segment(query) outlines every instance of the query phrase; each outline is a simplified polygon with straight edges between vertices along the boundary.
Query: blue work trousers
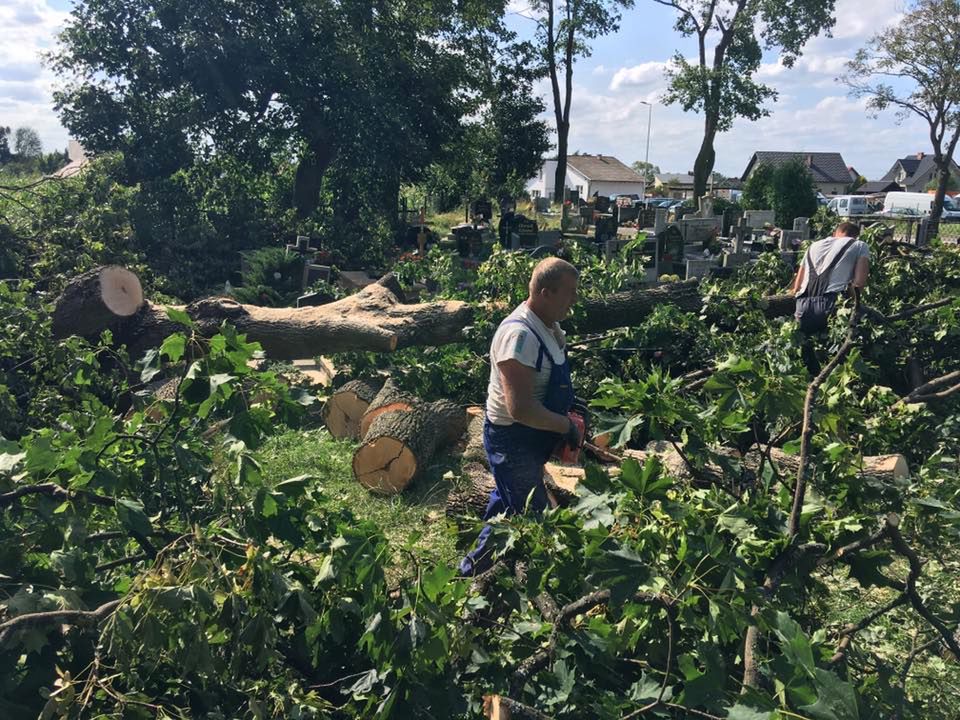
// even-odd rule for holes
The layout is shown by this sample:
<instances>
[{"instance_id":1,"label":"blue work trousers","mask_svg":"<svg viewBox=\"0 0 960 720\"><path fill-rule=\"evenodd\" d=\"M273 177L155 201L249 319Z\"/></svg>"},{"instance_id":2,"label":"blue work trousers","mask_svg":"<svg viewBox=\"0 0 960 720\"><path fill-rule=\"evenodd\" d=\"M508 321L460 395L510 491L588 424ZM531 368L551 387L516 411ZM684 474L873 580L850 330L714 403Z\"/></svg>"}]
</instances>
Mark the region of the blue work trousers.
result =
<instances>
[{"instance_id":1,"label":"blue work trousers","mask_svg":"<svg viewBox=\"0 0 960 720\"><path fill-rule=\"evenodd\" d=\"M544 466L560 438L558 434L525 426L518 423L508 426L494 425L487 420L484 424L484 444L496 486L491 494L483 519L488 520L502 514L511 515L526 512L539 515L548 507L548 500L543 479ZM492 529L488 523L481 531L475 547L461 562L459 568L461 575L468 576L479 574L490 567L492 551L485 546Z\"/></svg>"}]
</instances>

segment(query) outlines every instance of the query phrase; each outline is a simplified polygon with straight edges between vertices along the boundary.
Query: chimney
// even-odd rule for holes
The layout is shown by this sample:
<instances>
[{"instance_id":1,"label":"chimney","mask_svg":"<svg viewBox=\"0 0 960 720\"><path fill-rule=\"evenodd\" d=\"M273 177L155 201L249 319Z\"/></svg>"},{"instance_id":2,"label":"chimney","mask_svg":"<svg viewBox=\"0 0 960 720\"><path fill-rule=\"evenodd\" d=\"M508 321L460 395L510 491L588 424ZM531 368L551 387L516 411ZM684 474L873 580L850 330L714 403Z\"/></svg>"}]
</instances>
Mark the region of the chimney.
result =
<instances>
[{"instance_id":1,"label":"chimney","mask_svg":"<svg viewBox=\"0 0 960 720\"><path fill-rule=\"evenodd\" d=\"M925 157L925 153L923 151L916 153L916 159L921 160Z\"/></svg>"},{"instance_id":2,"label":"chimney","mask_svg":"<svg viewBox=\"0 0 960 720\"><path fill-rule=\"evenodd\" d=\"M813 164L813 157L811 154L807 154L805 159L805 163L808 168L811 168Z\"/></svg>"}]
</instances>

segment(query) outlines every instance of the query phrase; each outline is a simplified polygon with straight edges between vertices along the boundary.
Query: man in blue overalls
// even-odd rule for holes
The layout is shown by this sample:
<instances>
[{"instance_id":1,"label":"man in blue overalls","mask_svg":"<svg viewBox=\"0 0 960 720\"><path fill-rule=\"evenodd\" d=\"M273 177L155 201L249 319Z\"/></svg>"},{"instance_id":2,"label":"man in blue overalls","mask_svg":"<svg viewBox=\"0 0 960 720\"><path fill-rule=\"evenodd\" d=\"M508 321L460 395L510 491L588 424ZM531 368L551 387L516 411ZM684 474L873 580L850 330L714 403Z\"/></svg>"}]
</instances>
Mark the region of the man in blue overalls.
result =
<instances>
[{"instance_id":1,"label":"man in blue overalls","mask_svg":"<svg viewBox=\"0 0 960 720\"><path fill-rule=\"evenodd\" d=\"M549 505L543 479L544 465L561 439L577 448L581 442L580 431L567 415L574 401L564 334L559 324L569 313L577 298L578 270L568 262L552 257L543 260L534 269L529 286L529 297L501 323L491 343L490 356L491 367L484 427L484 444L496 486L491 495L484 517L486 521L498 515L528 512L540 513ZM480 534L476 547L460 563L460 574L467 576L483 572L491 565L490 550L484 546L491 529L488 524Z\"/></svg>"}]
</instances>

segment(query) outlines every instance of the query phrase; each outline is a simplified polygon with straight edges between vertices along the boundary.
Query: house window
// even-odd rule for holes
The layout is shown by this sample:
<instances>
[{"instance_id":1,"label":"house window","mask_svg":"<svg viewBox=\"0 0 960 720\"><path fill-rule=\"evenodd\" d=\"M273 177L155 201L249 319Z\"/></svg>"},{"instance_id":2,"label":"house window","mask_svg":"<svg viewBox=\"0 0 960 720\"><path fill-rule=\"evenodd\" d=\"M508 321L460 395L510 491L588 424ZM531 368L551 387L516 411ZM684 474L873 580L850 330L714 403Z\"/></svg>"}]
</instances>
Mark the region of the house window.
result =
<instances>
[{"instance_id":1,"label":"house window","mask_svg":"<svg viewBox=\"0 0 960 720\"><path fill-rule=\"evenodd\" d=\"M576 185L575 188L579 195L582 196L583 194L583 186L581 185Z\"/></svg>"},{"instance_id":2,"label":"house window","mask_svg":"<svg viewBox=\"0 0 960 720\"><path fill-rule=\"evenodd\" d=\"M534 190L531 190L531 196L534 198L539 198L540 196L540 191L536 189L532 189Z\"/></svg>"}]
</instances>

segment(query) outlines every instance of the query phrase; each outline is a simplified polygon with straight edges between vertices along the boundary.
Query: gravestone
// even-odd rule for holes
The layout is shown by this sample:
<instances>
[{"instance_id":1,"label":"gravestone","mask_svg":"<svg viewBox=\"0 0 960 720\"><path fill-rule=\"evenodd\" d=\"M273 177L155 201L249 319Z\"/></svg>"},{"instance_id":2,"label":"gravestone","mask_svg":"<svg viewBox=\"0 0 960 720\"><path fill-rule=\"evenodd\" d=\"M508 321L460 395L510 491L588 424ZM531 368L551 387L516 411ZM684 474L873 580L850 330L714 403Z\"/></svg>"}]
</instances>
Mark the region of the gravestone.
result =
<instances>
[{"instance_id":1,"label":"gravestone","mask_svg":"<svg viewBox=\"0 0 960 720\"><path fill-rule=\"evenodd\" d=\"M803 217L794 218L793 230L801 233L800 238L803 241L810 239L810 233L811 231L809 218Z\"/></svg>"},{"instance_id":2,"label":"gravestone","mask_svg":"<svg viewBox=\"0 0 960 720\"><path fill-rule=\"evenodd\" d=\"M522 247L536 247L538 240L538 227L536 221L517 214L515 217L511 235L511 249L518 249Z\"/></svg>"},{"instance_id":3,"label":"gravestone","mask_svg":"<svg viewBox=\"0 0 960 720\"><path fill-rule=\"evenodd\" d=\"M699 216L702 218L712 218L714 214L713 210L714 204L713 198L706 196L699 197Z\"/></svg>"},{"instance_id":4,"label":"gravestone","mask_svg":"<svg viewBox=\"0 0 960 720\"><path fill-rule=\"evenodd\" d=\"M329 282L331 275L331 267L326 265L322 265L310 263L305 263L303 271L301 287L306 288L319 281Z\"/></svg>"},{"instance_id":5,"label":"gravestone","mask_svg":"<svg viewBox=\"0 0 960 720\"><path fill-rule=\"evenodd\" d=\"M667 228L667 210L662 208L656 208L654 218L654 232L657 236Z\"/></svg>"},{"instance_id":6,"label":"gravestone","mask_svg":"<svg viewBox=\"0 0 960 720\"><path fill-rule=\"evenodd\" d=\"M550 198L546 197L537 197L535 200L535 209L537 213L545 213L550 211L551 203Z\"/></svg>"},{"instance_id":7,"label":"gravestone","mask_svg":"<svg viewBox=\"0 0 960 720\"><path fill-rule=\"evenodd\" d=\"M492 204L487 198L477 198L472 201L470 205L470 210L471 218L478 218L484 222L489 222L492 218L493 213L492 208Z\"/></svg>"},{"instance_id":8,"label":"gravestone","mask_svg":"<svg viewBox=\"0 0 960 720\"><path fill-rule=\"evenodd\" d=\"M775 220L774 210L748 210L745 212L746 224L747 226L755 229L762 228L767 224L773 225Z\"/></svg>"},{"instance_id":9,"label":"gravestone","mask_svg":"<svg viewBox=\"0 0 960 720\"><path fill-rule=\"evenodd\" d=\"M732 228L732 238L733 252L736 254L741 254L746 252L746 245L750 234L747 226L745 217L741 216L737 225Z\"/></svg>"},{"instance_id":10,"label":"gravestone","mask_svg":"<svg viewBox=\"0 0 960 720\"><path fill-rule=\"evenodd\" d=\"M802 232L798 230L782 230L781 235L780 250L785 252L794 250L804 238Z\"/></svg>"},{"instance_id":11,"label":"gravestone","mask_svg":"<svg viewBox=\"0 0 960 720\"><path fill-rule=\"evenodd\" d=\"M752 255L748 253L724 252L722 256L722 266L726 268L739 268L751 261Z\"/></svg>"},{"instance_id":12,"label":"gravestone","mask_svg":"<svg viewBox=\"0 0 960 720\"><path fill-rule=\"evenodd\" d=\"M686 258L686 272L685 279L688 280L695 278L702 278L707 276L714 268L718 267L718 258Z\"/></svg>"},{"instance_id":13,"label":"gravestone","mask_svg":"<svg viewBox=\"0 0 960 720\"><path fill-rule=\"evenodd\" d=\"M685 217L679 223L679 227L685 243L689 244L704 243L719 235L722 218L718 217L701 218L697 217Z\"/></svg>"}]
</instances>

